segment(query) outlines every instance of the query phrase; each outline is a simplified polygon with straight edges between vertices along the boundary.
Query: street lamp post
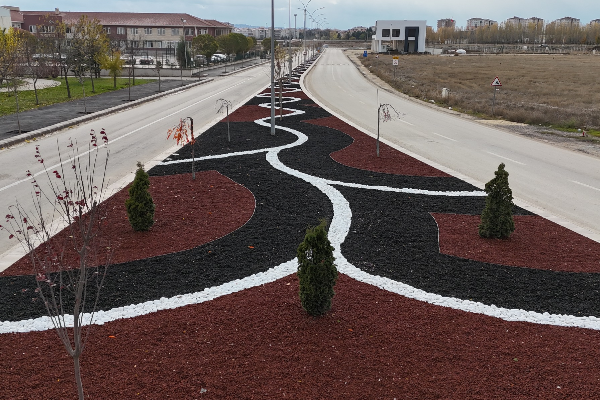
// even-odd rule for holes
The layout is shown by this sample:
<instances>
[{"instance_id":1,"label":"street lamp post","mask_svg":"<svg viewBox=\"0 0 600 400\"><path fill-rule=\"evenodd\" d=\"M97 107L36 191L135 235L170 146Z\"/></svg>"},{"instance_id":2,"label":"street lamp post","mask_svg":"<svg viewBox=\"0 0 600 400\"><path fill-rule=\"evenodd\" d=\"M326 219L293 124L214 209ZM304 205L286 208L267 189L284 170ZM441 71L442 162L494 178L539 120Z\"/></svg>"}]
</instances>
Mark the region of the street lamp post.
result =
<instances>
[{"instance_id":1,"label":"street lamp post","mask_svg":"<svg viewBox=\"0 0 600 400\"><path fill-rule=\"evenodd\" d=\"M271 36L271 135L275 135L275 100L274 77L274 67L275 63L274 52L275 48L274 43L274 0L271 0L271 4L272 8L271 13L271 30L270 28Z\"/></svg>"},{"instance_id":2,"label":"street lamp post","mask_svg":"<svg viewBox=\"0 0 600 400\"><path fill-rule=\"evenodd\" d=\"M294 14L295 20L294 36L294 39L297 39L297 19L296 21L297 14Z\"/></svg>"},{"instance_id":3,"label":"street lamp post","mask_svg":"<svg viewBox=\"0 0 600 400\"><path fill-rule=\"evenodd\" d=\"M182 30L184 49L184 56L185 68L187 68L187 50L185 36L185 27L186 19L181 18L182 24Z\"/></svg>"}]
</instances>

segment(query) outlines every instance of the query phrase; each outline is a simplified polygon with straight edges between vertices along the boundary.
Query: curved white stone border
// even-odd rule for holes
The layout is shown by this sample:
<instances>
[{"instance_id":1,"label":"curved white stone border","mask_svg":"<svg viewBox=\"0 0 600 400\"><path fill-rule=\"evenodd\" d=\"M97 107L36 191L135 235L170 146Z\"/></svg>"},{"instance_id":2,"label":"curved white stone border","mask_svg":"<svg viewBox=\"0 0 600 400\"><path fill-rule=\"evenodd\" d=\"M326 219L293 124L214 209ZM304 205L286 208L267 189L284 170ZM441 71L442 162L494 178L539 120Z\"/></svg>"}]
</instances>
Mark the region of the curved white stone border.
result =
<instances>
[{"instance_id":1,"label":"curved white stone border","mask_svg":"<svg viewBox=\"0 0 600 400\"><path fill-rule=\"evenodd\" d=\"M442 296L424 291L391 279L369 274L356 267L347 261L341 252L341 246L349 231L352 215L349 203L338 190L331 185L341 183L312 176L285 166L278 158L279 151L304 143L308 138L303 133L287 127L277 127L277 129L288 131L298 136L298 140L291 144L274 148L260 150L267 152L267 160L274 168L304 180L321 190L330 200L333 206L334 214L329 229L328 235L333 248L338 270L354 279L406 297L436 305L473 313L477 313L510 321L516 321L600 330L600 318L540 313L518 309L508 309L471 301ZM135 317L163 310L173 309L187 305L198 304L225 295L272 282L294 273L297 268L297 260L294 259L263 272L194 293L176 296L113 309L106 311L98 311L93 318L93 324L103 324L114 320ZM47 316L39 318L19 321L0 322L0 333L26 332L53 329L52 323ZM270 126L268 117L254 121L259 125ZM360 187L365 185L359 185L360 188L383 190L376 187ZM90 322L89 313L83 321ZM464 192L472 194L477 192Z\"/></svg>"}]
</instances>

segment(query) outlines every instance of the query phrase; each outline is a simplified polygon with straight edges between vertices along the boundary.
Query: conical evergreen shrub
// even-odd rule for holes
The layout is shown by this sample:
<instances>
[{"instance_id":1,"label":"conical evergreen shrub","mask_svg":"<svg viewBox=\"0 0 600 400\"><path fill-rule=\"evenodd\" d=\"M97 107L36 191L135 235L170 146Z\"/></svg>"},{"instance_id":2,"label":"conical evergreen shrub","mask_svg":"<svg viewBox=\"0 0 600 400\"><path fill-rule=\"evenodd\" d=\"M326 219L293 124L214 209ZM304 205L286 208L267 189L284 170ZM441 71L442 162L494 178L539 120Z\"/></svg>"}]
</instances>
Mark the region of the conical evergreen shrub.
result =
<instances>
[{"instance_id":1,"label":"conical evergreen shrub","mask_svg":"<svg viewBox=\"0 0 600 400\"><path fill-rule=\"evenodd\" d=\"M297 256L299 265L298 269L298 273L300 288L299 293L302 306L311 316L319 316L324 314L331 309L332 299L334 295L334 287L337 277L337 270L334 263L333 249L327 236L326 227L326 221L322 221L318 226L307 229L304 240L297 249Z\"/></svg>"},{"instance_id":2,"label":"conical evergreen shrub","mask_svg":"<svg viewBox=\"0 0 600 400\"><path fill-rule=\"evenodd\" d=\"M138 168L133 182L129 190L129 197L125 203L129 221L132 227L136 231L148 231L154 222L154 216L155 206L148 189L150 185L148 174L145 171L142 164L139 161L137 164Z\"/></svg>"},{"instance_id":3,"label":"conical evergreen shrub","mask_svg":"<svg viewBox=\"0 0 600 400\"><path fill-rule=\"evenodd\" d=\"M505 239L509 237L515 229L512 211L514 206L512 192L509 186L508 179L509 173L504 170L505 166L502 162L499 166L494 178L485 185L485 192L487 193L486 204L481 217L481 222L479 226L479 235L484 238L498 238Z\"/></svg>"}]
</instances>

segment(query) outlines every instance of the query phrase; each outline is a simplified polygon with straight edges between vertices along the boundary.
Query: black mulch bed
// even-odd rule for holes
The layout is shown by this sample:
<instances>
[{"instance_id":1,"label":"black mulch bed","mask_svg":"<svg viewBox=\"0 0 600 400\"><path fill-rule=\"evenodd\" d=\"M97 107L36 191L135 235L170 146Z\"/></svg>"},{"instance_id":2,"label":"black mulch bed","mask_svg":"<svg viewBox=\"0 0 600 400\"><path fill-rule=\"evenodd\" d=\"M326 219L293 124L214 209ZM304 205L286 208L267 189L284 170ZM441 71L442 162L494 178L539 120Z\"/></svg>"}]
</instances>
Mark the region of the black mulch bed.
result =
<instances>
[{"instance_id":1,"label":"black mulch bed","mask_svg":"<svg viewBox=\"0 0 600 400\"><path fill-rule=\"evenodd\" d=\"M504 307L563 314L600 316L600 274L579 274L510 267L462 259L439 254L437 225L429 212L480 214L485 202L484 197L454 197L405 194L337 187L350 203L353 215L350 233L341 249L350 262L367 272L397 280L430 292ZM292 259L307 226L316 224L320 218L332 219L333 208L326 196L310 184L273 169L262 153L196 162L196 170L216 170L249 189L256 198L256 213L242 228L216 241L185 251L111 266L100 299L100 310L198 291L257 273ZM401 176L366 171L344 166L332 160L329 154L350 145L352 139L339 131L302 122L330 115L308 99L283 105L302 110L305 114L286 118L276 123L299 130L310 138L304 145L280 151L279 156L285 165L311 175L347 182L445 191L472 190L476 188L455 178L432 178ZM271 137L268 127L261 127L251 122L230 123L232 142L228 143L226 137L226 123L222 122L200 135L195 148L195 157L274 147L295 142L296 136L279 130ZM0 321L39 317L45 314L40 303L31 301L34 282L32 276L10 276L0 278ZM191 173L189 162L156 166L147 172L153 176ZM168 158L172 160L190 157L191 149L189 144ZM270 100L255 97L246 104L262 104ZM528 215L527 211L516 207L515 214Z\"/></svg>"},{"instance_id":2,"label":"black mulch bed","mask_svg":"<svg viewBox=\"0 0 600 400\"><path fill-rule=\"evenodd\" d=\"M251 219L240 229L218 240L186 251L110 266L100 300L99 309L106 309L198 291L267 270L293 258L308 226L318 224L320 217L331 220L333 213L331 204L325 195L308 183L272 169L263 154L202 163L202 170L216 170L249 189L256 197L256 209ZM40 303L30 301L35 284L31 276L14 276L0 278L0 320L19 320L43 315ZM189 174L188 164L175 164L167 166L159 166L148 171L151 176L161 175ZM30 289L23 293L24 288Z\"/></svg>"},{"instance_id":3,"label":"black mulch bed","mask_svg":"<svg viewBox=\"0 0 600 400\"><path fill-rule=\"evenodd\" d=\"M362 190L342 187L338 188L349 202L353 215L350 233L342 246L342 251L349 262L366 272L396 280L432 293L504 307L556 314L585 315L600 316L600 274L561 272L506 266L468 260L439 253L437 224L429 212L435 212L479 215L485 203L485 198L450 198L392 193L372 193ZM524 209L516 208L515 215L529 215Z\"/></svg>"}]
</instances>

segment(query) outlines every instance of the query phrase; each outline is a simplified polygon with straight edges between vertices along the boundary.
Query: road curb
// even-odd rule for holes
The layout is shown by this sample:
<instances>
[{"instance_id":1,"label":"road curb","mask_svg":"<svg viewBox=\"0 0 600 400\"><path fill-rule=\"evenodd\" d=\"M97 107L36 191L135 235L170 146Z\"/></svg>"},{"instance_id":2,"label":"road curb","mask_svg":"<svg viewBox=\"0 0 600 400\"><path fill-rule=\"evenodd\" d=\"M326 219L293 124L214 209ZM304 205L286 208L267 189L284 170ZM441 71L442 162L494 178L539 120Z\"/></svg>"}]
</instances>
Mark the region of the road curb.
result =
<instances>
[{"instance_id":1,"label":"road curb","mask_svg":"<svg viewBox=\"0 0 600 400\"><path fill-rule=\"evenodd\" d=\"M112 107L73 119L62 122L46 127L22 134L8 139L0 140L0 148L8 147L13 145L61 130L71 126L76 125L96 119L106 115L127 109L132 108L144 103L175 93L185 90L207 83L212 82L214 78L209 78L200 81L149 96L124 104Z\"/></svg>"}]
</instances>

